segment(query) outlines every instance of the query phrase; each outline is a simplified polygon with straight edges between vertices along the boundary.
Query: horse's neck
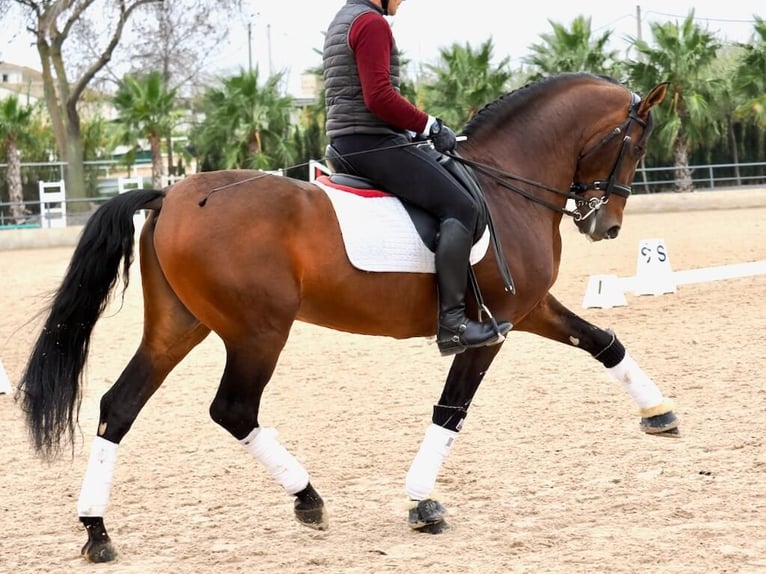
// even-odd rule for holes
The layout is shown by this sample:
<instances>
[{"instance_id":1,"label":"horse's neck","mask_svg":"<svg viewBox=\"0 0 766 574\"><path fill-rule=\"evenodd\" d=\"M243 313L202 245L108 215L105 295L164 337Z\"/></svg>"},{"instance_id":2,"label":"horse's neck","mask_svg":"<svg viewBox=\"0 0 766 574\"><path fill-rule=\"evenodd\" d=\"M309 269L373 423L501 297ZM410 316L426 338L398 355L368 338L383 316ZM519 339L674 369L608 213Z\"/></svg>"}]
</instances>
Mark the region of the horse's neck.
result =
<instances>
[{"instance_id":1,"label":"horse's neck","mask_svg":"<svg viewBox=\"0 0 766 574\"><path fill-rule=\"evenodd\" d=\"M562 210L566 204L566 193L572 180L576 158L569 162L565 155L557 154L551 145L543 144L537 147L541 149L530 149L524 146L524 137L520 137L512 143L475 142L461 154L469 160L489 167L490 174L483 173L480 167L475 169L490 208L496 205L504 211L506 205L514 213L526 215L528 211L538 212L545 202ZM562 215L554 209L544 208L541 213L536 213L535 217L550 216L553 223L558 223ZM548 189L557 189L560 193L552 192ZM497 149L502 149L502 154L497 153ZM573 151L573 157L577 154Z\"/></svg>"}]
</instances>

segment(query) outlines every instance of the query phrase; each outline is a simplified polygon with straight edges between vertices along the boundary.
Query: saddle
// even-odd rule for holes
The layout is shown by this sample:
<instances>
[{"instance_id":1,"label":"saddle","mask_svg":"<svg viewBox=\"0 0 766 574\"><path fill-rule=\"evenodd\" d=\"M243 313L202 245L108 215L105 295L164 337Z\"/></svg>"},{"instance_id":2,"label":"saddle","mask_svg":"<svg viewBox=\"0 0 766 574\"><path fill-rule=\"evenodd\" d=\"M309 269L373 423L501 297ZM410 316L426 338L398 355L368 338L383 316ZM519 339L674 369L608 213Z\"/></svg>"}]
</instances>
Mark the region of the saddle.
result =
<instances>
[{"instance_id":1,"label":"saddle","mask_svg":"<svg viewBox=\"0 0 766 574\"><path fill-rule=\"evenodd\" d=\"M440 163L467 192L480 208L479 216L474 233L474 242L479 240L490 221L489 212L485 202L481 188L471 168L429 147L428 152ZM325 154L325 160L334 173L328 176L332 183L339 186L368 191L378 190L395 195L372 180L359 174L332 145L328 144ZM434 251L438 229L438 221L436 217L423 209L403 199L399 198L423 241L430 249Z\"/></svg>"},{"instance_id":2,"label":"saddle","mask_svg":"<svg viewBox=\"0 0 766 574\"><path fill-rule=\"evenodd\" d=\"M479 216L472 240L477 243L488 228L492 245L495 253L499 271L503 279L506 291L515 294L515 286L494 229L494 225L480 185L472 169L467 165L459 161L460 156L455 152L445 155L428 146L427 152L433 156L471 196L479 207ZM395 195L370 179L361 175L348 163L340 152L329 143L325 152L325 160L334 173L328 176L332 184L364 191L373 191L378 190ZM424 243L432 252L435 248L439 225L437 218L423 209L403 199L399 198ZM481 294L472 267L468 267L473 290L481 305Z\"/></svg>"}]
</instances>

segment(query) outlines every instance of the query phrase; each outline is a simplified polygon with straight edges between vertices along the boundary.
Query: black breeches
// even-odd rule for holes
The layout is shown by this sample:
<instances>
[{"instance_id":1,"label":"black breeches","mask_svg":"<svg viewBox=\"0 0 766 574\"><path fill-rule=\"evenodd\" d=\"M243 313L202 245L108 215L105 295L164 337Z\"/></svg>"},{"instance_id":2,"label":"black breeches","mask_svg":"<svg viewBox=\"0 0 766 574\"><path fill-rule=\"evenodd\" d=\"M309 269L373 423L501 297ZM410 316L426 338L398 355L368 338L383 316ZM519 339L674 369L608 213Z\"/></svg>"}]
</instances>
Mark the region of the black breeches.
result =
<instances>
[{"instance_id":1,"label":"black breeches","mask_svg":"<svg viewBox=\"0 0 766 574\"><path fill-rule=\"evenodd\" d=\"M427 150L415 145L408 145L408 139L402 135L351 135L333 139L332 144L345 159L360 174L375 181L383 189L431 213L441 221L448 218L455 218L469 230L474 231L480 211L474 200L452 176Z\"/></svg>"}]
</instances>

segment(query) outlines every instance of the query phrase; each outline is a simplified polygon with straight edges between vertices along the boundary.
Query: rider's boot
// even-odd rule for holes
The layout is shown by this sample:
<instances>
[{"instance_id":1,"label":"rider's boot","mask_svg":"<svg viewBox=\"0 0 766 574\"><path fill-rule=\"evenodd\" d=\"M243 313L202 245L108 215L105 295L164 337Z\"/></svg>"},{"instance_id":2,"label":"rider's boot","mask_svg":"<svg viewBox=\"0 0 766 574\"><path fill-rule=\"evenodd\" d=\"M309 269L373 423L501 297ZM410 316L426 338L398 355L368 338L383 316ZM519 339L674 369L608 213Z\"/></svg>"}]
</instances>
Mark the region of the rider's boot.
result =
<instances>
[{"instance_id":1,"label":"rider's boot","mask_svg":"<svg viewBox=\"0 0 766 574\"><path fill-rule=\"evenodd\" d=\"M435 261L439 301L439 315L437 337L437 344L442 356L458 354L470 348L487 346L501 343L504 339L504 335L512 328L509 322L481 322L467 318L465 314L465 295L467 286L469 258L472 245L472 235L457 219L449 218L442 221L435 253Z\"/></svg>"}]
</instances>

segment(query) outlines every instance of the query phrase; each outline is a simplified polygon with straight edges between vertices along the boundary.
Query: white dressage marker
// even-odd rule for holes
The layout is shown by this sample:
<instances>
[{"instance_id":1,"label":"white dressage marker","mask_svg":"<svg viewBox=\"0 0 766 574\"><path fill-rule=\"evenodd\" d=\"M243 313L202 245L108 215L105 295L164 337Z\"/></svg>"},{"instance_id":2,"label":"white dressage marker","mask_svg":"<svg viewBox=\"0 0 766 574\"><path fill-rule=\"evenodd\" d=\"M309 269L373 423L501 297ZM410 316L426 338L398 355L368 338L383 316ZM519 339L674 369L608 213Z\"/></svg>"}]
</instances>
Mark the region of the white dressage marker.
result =
<instances>
[{"instance_id":1,"label":"white dressage marker","mask_svg":"<svg viewBox=\"0 0 766 574\"><path fill-rule=\"evenodd\" d=\"M66 192L64 179L57 181L42 181L38 182L40 208L41 227L46 228L65 228L67 222L66 205Z\"/></svg>"},{"instance_id":2,"label":"white dressage marker","mask_svg":"<svg viewBox=\"0 0 766 574\"><path fill-rule=\"evenodd\" d=\"M585 296L582 303L583 308L599 308L606 309L621 306L626 306L627 302L620 281L616 275L594 275L590 276Z\"/></svg>"},{"instance_id":3,"label":"white dressage marker","mask_svg":"<svg viewBox=\"0 0 766 574\"><path fill-rule=\"evenodd\" d=\"M631 292L635 295L657 295L676 292L676 282L670 264L667 248L663 239L642 239L639 243L635 276L628 278L619 278L614 275L595 275L590 277L582 305L585 308L608 308L627 305L624 293Z\"/></svg>"},{"instance_id":4,"label":"white dressage marker","mask_svg":"<svg viewBox=\"0 0 766 574\"><path fill-rule=\"evenodd\" d=\"M636 274L632 283L632 291L634 295L658 295L676 292L676 283L671 266L667 248L663 239L642 239L639 243L637 258Z\"/></svg>"},{"instance_id":5,"label":"white dressage marker","mask_svg":"<svg viewBox=\"0 0 766 574\"><path fill-rule=\"evenodd\" d=\"M583 302L583 308L608 308L627 304L624 300L624 293L631 292L635 295L658 295L668 293L675 293L678 286L683 285L766 274L766 260L693 269L672 272L667 247L662 239L643 239L639 244L636 276L621 279L613 275L595 275L590 277Z\"/></svg>"}]
</instances>

